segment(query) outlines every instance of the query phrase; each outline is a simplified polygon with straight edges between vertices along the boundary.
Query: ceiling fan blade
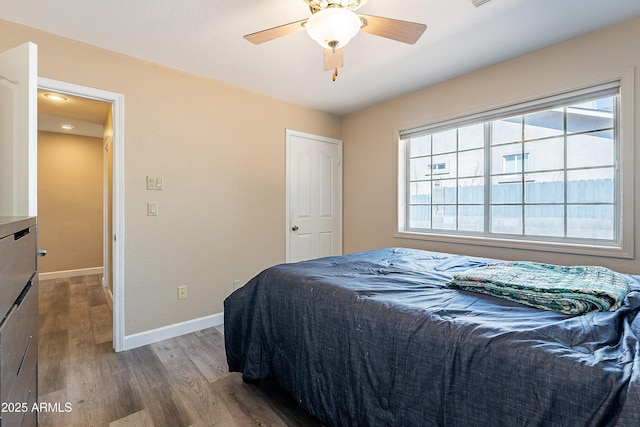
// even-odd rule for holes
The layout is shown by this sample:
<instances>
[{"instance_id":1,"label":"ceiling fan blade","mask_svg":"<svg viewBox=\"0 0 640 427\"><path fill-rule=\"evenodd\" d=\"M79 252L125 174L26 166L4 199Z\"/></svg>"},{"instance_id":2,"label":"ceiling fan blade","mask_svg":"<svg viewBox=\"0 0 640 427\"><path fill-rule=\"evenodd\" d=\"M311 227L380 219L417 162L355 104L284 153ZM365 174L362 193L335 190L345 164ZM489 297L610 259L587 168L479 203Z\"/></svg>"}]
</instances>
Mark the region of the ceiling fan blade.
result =
<instances>
[{"instance_id":1,"label":"ceiling fan blade","mask_svg":"<svg viewBox=\"0 0 640 427\"><path fill-rule=\"evenodd\" d=\"M324 66L323 70L325 71L334 70L343 67L344 63L343 53L343 49L338 48L334 50L330 49L324 49Z\"/></svg>"},{"instance_id":2,"label":"ceiling fan blade","mask_svg":"<svg viewBox=\"0 0 640 427\"><path fill-rule=\"evenodd\" d=\"M426 29L426 25L423 24L369 15L359 14L360 17L366 19L366 24L361 29L361 31L371 34L402 42L409 44L415 44Z\"/></svg>"},{"instance_id":3,"label":"ceiling fan blade","mask_svg":"<svg viewBox=\"0 0 640 427\"><path fill-rule=\"evenodd\" d=\"M244 36L245 39L255 44L259 44L297 32L304 29L304 23L306 23L307 19L298 21L275 27L250 34Z\"/></svg>"}]
</instances>

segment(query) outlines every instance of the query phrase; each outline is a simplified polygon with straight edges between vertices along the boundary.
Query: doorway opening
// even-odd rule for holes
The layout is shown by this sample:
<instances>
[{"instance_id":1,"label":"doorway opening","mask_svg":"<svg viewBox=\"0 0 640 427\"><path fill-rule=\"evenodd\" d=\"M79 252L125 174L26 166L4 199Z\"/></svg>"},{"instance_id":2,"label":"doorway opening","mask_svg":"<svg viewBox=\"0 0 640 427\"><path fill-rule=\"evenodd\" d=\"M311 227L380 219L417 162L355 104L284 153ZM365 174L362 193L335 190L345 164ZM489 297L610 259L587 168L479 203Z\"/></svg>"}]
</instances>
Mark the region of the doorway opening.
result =
<instances>
[{"instance_id":1,"label":"doorway opening","mask_svg":"<svg viewBox=\"0 0 640 427\"><path fill-rule=\"evenodd\" d=\"M54 128L65 124L75 127L71 129L54 129L63 133L84 134L88 141L98 145L103 157L94 166L102 176L101 202L102 210L101 227L103 287L111 294L113 303L113 346L116 351L124 350L124 250L123 143L124 95L102 90L44 78L38 78L39 98L47 93L56 94L73 101L69 103L61 102L57 103L57 108L52 107L50 102L46 102L47 108L39 119L39 131L52 132Z\"/></svg>"}]
</instances>

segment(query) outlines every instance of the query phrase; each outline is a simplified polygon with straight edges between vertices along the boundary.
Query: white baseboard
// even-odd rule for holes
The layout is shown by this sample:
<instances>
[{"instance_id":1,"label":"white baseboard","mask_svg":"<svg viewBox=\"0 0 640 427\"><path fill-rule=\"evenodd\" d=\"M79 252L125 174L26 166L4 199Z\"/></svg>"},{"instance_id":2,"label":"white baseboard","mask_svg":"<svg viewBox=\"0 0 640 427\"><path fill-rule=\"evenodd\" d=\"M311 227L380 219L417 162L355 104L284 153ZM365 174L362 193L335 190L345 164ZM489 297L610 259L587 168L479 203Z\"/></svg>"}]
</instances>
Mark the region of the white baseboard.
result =
<instances>
[{"instance_id":1,"label":"white baseboard","mask_svg":"<svg viewBox=\"0 0 640 427\"><path fill-rule=\"evenodd\" d=\"M218 313L213 315L203 317L171 325L152 330L130 335L124 337L124 346L123 350L128 350L178 336L208 328L222 325L224 321L224 313Z\"/></svg>"},{"instance_id":2,"label":"white baseboard","mask_svg":"<svg viewBox=\"0 0 640 427\"><path fill-rule=\"evenodd\" d=\"M102 275L104 271L103 267L95 267L93 268L88 268L71 270L48 272L39 272L39 280L47 280L61 278L73 277L99 274Z\"/></svg>"},{"instance_id":3,"label":"white baseboard","mask_svg":"<svg viewBox=\"0 0 640 427\"><path fill-rule=\"evenodd\" d=\"M103 288L105 292L107 300L107 304L109 307L109 311L110 309L113 313L113 294L111 290L103 284Z\"/></svg>"}]
</instances>

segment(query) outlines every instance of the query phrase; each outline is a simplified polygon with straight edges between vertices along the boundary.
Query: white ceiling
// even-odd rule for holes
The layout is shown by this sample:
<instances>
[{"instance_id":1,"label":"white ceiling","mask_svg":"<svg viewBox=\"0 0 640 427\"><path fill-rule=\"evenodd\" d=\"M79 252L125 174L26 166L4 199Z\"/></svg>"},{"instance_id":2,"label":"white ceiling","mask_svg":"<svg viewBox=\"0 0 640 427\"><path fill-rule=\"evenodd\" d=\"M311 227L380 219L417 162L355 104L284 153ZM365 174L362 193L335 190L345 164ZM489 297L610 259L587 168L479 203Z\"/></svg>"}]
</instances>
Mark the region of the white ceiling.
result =
<instances>
[{"instance_id":1,"label":"white ceiling","mask_svg":"<svg viewBox=\"0 0 640 427\"><path fill-rule=\"evenodd\" d=\"M477 8L468 0L371 0L358 11L364 13L427 24L427 30L415 45L408 45L363 33L357 35L344 49L345 63L337 80L332 83L330 71L323 71L323 51L304 31L259 45L254 45L243 39L242 35L309 17L309 8L303 0L135 0L0 0L0 18L40 29L114 51L141 58L299 104L340 115L346 114L380 102L558 42L588 32L640 15L640 0L493 0Z\"/></svg>"}]
</instances>

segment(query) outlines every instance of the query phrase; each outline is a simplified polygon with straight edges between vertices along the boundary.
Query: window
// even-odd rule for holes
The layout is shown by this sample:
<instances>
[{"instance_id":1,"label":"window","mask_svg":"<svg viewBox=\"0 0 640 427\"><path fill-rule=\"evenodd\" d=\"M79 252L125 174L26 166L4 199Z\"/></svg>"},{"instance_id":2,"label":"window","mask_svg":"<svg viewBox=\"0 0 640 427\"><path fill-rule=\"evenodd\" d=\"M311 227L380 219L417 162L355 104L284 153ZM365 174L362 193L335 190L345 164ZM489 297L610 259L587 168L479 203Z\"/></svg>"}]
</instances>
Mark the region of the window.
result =
<instances>
[{"instance_id":1,"label":"window","mask_svg":"<svg viewBox=\"0 0 640 427\"><path fill-rule=\"evenodd\" d=\"M443 123L400 132L399 232L427 236L470 237L506 241L585 246L620 247L622 236L621 176L619 158L621 150L620 131L620 80L604 85Z\"/></svg>"},{"instance_id":2,"label":"window","mask_svg":"<svg viewBox=\"0 0 640 427\"><path fill-rule=\"evenodd\" d=\"M445 174L449 173L448 167L446 162L442 162L440 163L436 163L431 166L432 172L434 175L439 174Z\"/></svg>"},{"instance_id":3,"label":"window","mask_svg":"<svg viewBox=\"0 0 640 427\"><path fill-rule=\"evenodd\" d=\"M522 171L528 171L528 165L529 153L524 153L524 164L523 161L523 154L518 153L518 154L503 155L503 173L514 173Z\"/></svg>"}]
</instances>

